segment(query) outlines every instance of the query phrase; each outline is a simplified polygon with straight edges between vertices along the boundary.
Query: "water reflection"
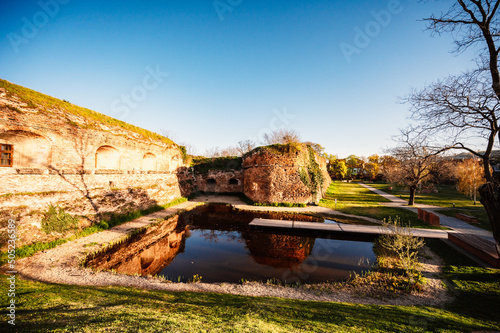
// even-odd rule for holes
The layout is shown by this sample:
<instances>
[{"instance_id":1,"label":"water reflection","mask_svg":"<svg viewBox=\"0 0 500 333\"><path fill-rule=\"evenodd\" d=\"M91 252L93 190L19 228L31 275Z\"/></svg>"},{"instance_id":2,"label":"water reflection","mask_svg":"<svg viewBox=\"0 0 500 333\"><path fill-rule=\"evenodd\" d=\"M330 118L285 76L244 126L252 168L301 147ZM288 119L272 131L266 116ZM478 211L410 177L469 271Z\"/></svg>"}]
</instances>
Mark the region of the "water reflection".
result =
<instances>
[{"instance_id":1,"label":"water reflection","mask_svg":"<svg viewBox=\"0 0 500 333\"><path fill-rule=\"evenodd\" d=\"M351 271L360 272L370 268L366 261L359 266L360 259L366 259L373 262L375 258L372 249L372 243L366 242L321 238L292 234L279 234L253 228L248 225L254 218L283 219L313 222L319 222L320 219L306 215L240 211L229 206L212 204L203 206L175 217L157 226L149 228L145 233L135 236L125 243L91 261L89 265L105 269L113 269L120 273L147 275L162 275L173 281L187 281L195 274L202 275L202 282L238 282L242 280L265 280L274 278L288 283L300 281L309 282L339 281L346 278Z\"/></svg>"}]
</instances>

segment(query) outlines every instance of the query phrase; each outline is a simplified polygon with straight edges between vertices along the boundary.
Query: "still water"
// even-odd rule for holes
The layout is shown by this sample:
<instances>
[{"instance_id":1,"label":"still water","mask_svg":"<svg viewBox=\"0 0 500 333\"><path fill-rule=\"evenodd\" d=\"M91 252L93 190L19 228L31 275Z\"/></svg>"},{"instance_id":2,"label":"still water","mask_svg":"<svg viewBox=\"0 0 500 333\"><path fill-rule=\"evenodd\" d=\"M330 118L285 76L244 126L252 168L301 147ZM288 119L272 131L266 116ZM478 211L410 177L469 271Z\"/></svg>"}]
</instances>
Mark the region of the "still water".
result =
<instances>
[{"instance_id":1,"label":"still water","mask_svg":"<svg viewBox=\"0 0 500 333\"><path fill-rule=\"evenodd\" d=\"M243 280L258 281L276 279L286 283L340 281L348 277L352 271L358 273L369 270L375 259L372 242L334 239L326 235L307 235L287 232L254 228L248 225L254 218L281 219L320 223L321 219L297 214L270 213L241 211L226 205L211 204L196 208L149 229L143 234L137 235L125 243L93 259L87 265L104 269L113 269L120 273L163 276L172 281L188 282L195 275L202 276L202 282L239 282Z\"/></svg>"}]
</instances>

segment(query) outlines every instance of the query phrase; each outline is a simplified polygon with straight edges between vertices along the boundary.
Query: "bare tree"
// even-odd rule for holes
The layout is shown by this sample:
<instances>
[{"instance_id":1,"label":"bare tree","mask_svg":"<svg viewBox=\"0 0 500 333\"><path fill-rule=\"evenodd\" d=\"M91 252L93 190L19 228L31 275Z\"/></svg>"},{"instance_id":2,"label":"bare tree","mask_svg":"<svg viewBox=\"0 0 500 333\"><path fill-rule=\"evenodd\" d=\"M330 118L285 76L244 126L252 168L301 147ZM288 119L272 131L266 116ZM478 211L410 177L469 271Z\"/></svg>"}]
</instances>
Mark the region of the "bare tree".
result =
<instances>
[{"instance_id":1,"label":"bare tree","mask_svg":"<svg viewBox=\"0 0 500 333\"><path fill-rule=\"evenodd\" d=\"M221 157L226 157L239 156L241 155L239 150L237 147L233 147L231 146L226 148L222 150L221 151Z\"/></svg>"},{"instance_id":2,"label":"bare tree","mask_svg":"<svg viewBox=\"0 0 500 333\"><path fill-rule=\"evenodd\" d=\"M264 136L264 141L269 145L275 144L279 144L300 143L301 141L300 136L295 130L285 129L279 129L270 133L266 133Z\"/></svg>"},{"instance_id":3,"label":"bare tree","mask_svg":"<svg viewBox=\"0 0 500 333\"><path fill-rule=\"evenodd\" d=\"M240 142L239 140L237 149L238 149L240 155L243 155L251 151L256 147L256 143L254 141L247 139L249 140L241 141Z\"/></svg>"},{"instance_id":4,"label":"bare tree","mask_svg":"<svg viewBox=\"0 0 500 333\"><path fill-rule=\"evenodd\" d=\"M393 184L397 183L399 172L400 165L400 161L395 158L394 156L389 155L385 155L380 158L380 171L383 176L389 183Z\"/></svg>"},{"instance_id":5,"label":"bare tree","mask_svg":"<svg viewBox=\"0 0 500 333\"><path fill-rule=\"evenodd\" d=\"M414 110L414 118L423 122L422 127L431 131L436 131L438 127L454 134L456 138L466 138L467 142L447 142L449 147L462 148L482 158L485 176L487 182L479 188L480 199L488 214L496 242L497 250L500 254L500 188L489 169L491 152L496 140L500 140L500 134L498 128L498 101L500 97L500 75L498 65L500 29L500 19L498 13L500 0L457 0L450 8L448 12L425 19L429 22L428 29L437 34L449 33L455 38L456 52L461 52L473 46L479 46L479 52L476 61L479 66L478 71L451 78L444 82L435 84L432 89L428 89L421 94L417 93L410 97ZM486 148L484 153L479 153L478 149L471 148L470 133L486 141ZM425 104L429 107L429 115L425 110ZM431 113L437 115L438 119L433 119ZM436 91L435 97L430 93ZM451 86L455 83L456 87Z\"/></svg>"},{"instance_id":6,"label":"bare tree","mask_svg":"<svg viewBox=\"0 0 500 333\"><path fill-rule=\"evenodd\" d=\"M408 186L410 191L410 195L408 205L414 205L416 192L418 186L429 178L433 163L435 163L437 155L441 153L441 150L436 150L429 146L427 142L419 136L412 136L412 129L403 132L398 139L399 143L397 147L390 150L391 155L399 162L396 168L392 170L392 181Z\"/></svg>"},{"instance_id":7,"label":"bare tree","mask_svg":"<svg viewBox=\"0 0 500 333\"><path fill-rule=\"evenodd\" d=\"M465 150L482 159L485 168L485 176L488 181L495 181L488 166L495 143L500 130L498 119L500 115L500 103L498 98L489 86L488 78L483 71L467 72L457 76L451 76L444 80L432 84L420 91L412 91L405 100L411 105L412 118L420 123L416 131L428 137L433 137L435 146L444 143L448 148Z\"/></svg>"},{"instance_id":8,"label":"bare tree","mask_svg":"<svg viewBox=\"0 0 500 333\"><path fill-rule=\"evenodd\" d=\"M213 147L206 150L204 156L210 158L214 158L223 156L221 154L221 149L218 147Z\"/></svg>"}]
</instances>

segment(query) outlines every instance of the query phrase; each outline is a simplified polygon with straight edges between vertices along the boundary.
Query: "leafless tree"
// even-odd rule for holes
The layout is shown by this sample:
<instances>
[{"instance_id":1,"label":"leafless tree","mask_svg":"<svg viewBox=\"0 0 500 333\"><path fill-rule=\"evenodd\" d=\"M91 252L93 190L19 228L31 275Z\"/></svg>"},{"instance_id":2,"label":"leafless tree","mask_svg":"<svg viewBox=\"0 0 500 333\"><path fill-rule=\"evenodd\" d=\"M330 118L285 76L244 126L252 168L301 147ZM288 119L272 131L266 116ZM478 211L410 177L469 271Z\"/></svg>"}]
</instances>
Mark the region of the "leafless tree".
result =
<instances>
[{"instance_id":1,"label":"leafless tree","mask_svg":"<svg viewBox=\"0 0 500 333\"><path fill-rule=\"evenodd\" d=\"M434 138L433 144L445 146L451 149L460 149L465 150L482 159L485 166L489 165L491 154L496 143L499 132L500 101L491 88L485 72L479 71L474 71L455 76L451 76L444 80L430 85L420 91L412 91L406 100L411 105L412 118L418 122L419 126L416 131L428 137ZM488 166L485 170L486 178L493 183L493 177Z\"/></svg>"},{"instance_id":2,"label":"leafless tree","mask_svg":"<svg viewBox=\"0 0 500 333\"><path fill-rule=\"evenodd\" d=\"M197 155L197 151L196 147L195 147L191 144L184 142L180 142L179 145L184 146L187 154L193 156Z\"/></svg>"},{"instance_id":3,"label":"leafless tree","mask_svg":"<svg viewBox=\"0 0 500 333\"><path fill-rule=\"evenodd\" d=\"M396 183L398 178L397 176L399 173L400 162L394 157L390 155L383 155L380 159L380 172L382 175L389 183L394 184Z\"/></svg>"},{"instance_id":4,"label":"leafless tree","mask_svg":"<svg viewBox=\"0 0 500 333\"><path fill-rule=\"evenodd\" d=\"M410 194L408 205L412 206L415 202L415 195L419 185L429 177L432 169L432 165L436 162L437 155L443 151L434 149L420 136L412 136L412 129L402 131L401 135L398 139L399 145L395 148L388 150L391 154L398 162L394 169L390 170L393 183L394 182L409 186Z\"/></svg>"},{"instance_id":5,"label":"leafless tree","mask_svg":"<svg viewBox=\"0 0 500 333\"><path fill-rule=\"evenodd\" d=\"M473 46L478 46L479 51L476 61L479 67L476 72L463 74L438 83L419 93L411 93L409 100L412 104L414 118L421 121L421 127L425 130L432 132L443 130L456 139L446 143L449 147L462 148L482 158L485 173L486 183L479 188L482 203L488 214L496 241L497 250L500 254L500 187L489 170L491 151L500 135L498 128L498 101L500 97L500 74L498 65L500 29L500 20L498 12L500 0L457 0L447 12L424 19L429 23L428 29L437 34L449 33L453 36L456 46L455 52L461 52ZM471 140L474 136L486 140L484 153L480 153L477 148L471 147ZM468 141L457 141L463 138Z\"/></svg>"},{"instance_id":6,"label":"leafless tree","mask_svg":"<svg viewBox=\"0 0 500 333\"><path fill-rule=\"evenodd\" d=\"M218 147L213 147L206 150L204 156L210 158L222 157L221 156L221 149Z\"/></svg>"},{"instance_id":7,"label":"leafless tree","mask_svg":"<svg viewBox=\"0 0 500 333\"><path fill-rule=\"evenodd\" d=\"M249 140L241 141L240 142L239 140L237 149L238 149L240 155L243 155L249 152L255 148L256 147L256 143L254 141L247 139Z\"/></svg>"},{"instance_id":8,"label":"leafless tree","mask_svg":"<svg viewBox=\"0 0 500 333\"><path fill-rule=\"evenodd\" d=\"M233 147L231 146L226 148L222 150L221 151L221 157L226 157L239 156L241 155L239 150L237 147Z\"/></svg>"},{"instance_id":9,"label":"leafless tree","mask_svg":"<svg viewBox=\"0 0 500 333\"><path fill-rule=\"evenodd\" d=\"M295 130L285 129L279 129L270 133L266 133L264 136L264 141L269 145L275 144L279 144L300 143L301 141L300 136Z\"/></svg>"}]
</instances>

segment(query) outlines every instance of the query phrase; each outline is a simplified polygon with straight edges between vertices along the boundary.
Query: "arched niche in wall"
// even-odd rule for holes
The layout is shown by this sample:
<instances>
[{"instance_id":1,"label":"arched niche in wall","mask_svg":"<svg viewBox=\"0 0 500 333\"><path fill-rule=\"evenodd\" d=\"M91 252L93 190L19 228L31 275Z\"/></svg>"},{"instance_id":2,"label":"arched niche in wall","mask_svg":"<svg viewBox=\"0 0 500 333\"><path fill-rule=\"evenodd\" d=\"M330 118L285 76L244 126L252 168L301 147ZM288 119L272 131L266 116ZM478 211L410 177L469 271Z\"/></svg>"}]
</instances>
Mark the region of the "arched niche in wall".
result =
<instances>
[{"instance_id":1,"label":"arched niche in wall","mask_svg":"<svg viewBox=\"0 0 500 333\"><path fill-rule=\"evenodd\" d=\"M97 169L120 170L120 156L119 151L115 148L111 146L106 145L99 147L96 151L95 164L95 168Z\"/></svg>"},{"instance_id":2,"label":"arched niche in wall","mask_svg":"<svg viewBox=\"0 0 500 333\"><path fill-rule=\"evenodd\" d=\"M42 136L28 131L8 131L0 133L0 144L2 144L3 160L7 160L8 158L7 154L11 154L11 161L10 166L24 168L46 168L50 163L51 144L49 140ZM11 153L8 152L10 148Z\"/></svg>"},{"instance_id":3,"label":"arched niche in wall","mask_svg":"<svg viewBox=\"0 0 500 333\"><path fill-rule=\"evenodd\" d=\"M229 180L229 185L239 185L239 183L237 179L236 178L232 178L230 179Z\"/></svg>"},{"instance_id":4,"label":"arched niche in wall","mask_svg":"<svg viewBox=\"0 0 500 333\"><path fill-rule=\"evenodd\" d=\"M155 155L151 153L148 153L143 156L143 157L141 169L144 171L156 171L157 169L157 160L156 155Z\"/></svg>"},{"instance_id":5,"label":"arched niche in wall","mask_svg":"<svg viewBox=\"0 0 500 333\"><path fill-rule=\"evenodd\" d=\"M209 192L215 192L216 190L217 185L217 181L213 178L210 178L206 180L206 190Z\"/></svg>"}]
</instances>

